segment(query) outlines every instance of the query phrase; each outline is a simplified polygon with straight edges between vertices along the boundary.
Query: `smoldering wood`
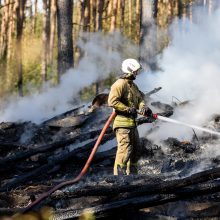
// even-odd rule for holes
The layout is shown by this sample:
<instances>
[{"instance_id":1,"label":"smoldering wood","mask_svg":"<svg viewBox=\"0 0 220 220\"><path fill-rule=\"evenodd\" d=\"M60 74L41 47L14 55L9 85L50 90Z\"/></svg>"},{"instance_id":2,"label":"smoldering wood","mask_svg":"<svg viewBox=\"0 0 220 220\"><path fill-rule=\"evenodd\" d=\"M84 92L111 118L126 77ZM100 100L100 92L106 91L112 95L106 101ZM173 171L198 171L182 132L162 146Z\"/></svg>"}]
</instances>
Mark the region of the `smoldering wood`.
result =
<instances>
[{"instance_id":1,"label":"smoldering wood","mask_svg":"<svg viewBox=\"0 0 220 220\"><path fill-rule=\"evenodd\" d=\"M144 95L146 96L151 96L151 95L156 93L162 89L162 87L157 87L159 88L155 88L149 92Z\"/></svg>"},{"instance_id":2,"label":"smoldering wood","mask_svg":"<svg viewBox=\"0 0 220 220\"><path fill-rule=\"evenodd\" d=\"M74 117L70 116L68 116L64 118L57 120L48 122L47 125L47 126L52 127L59 128L63 128L61 127L66 128L64 127L71 128L69 127L76 128L81 126L92 116L88 114L87 115L83 114L80 115L78 115Z\"/></svg>"},{"instance_id":3,"label":"smoldering wood","mask_svg":"<svg viewBox=\"0 0 220 220\"><path fill-rule=\"evenodd\" d=\"M28 148L25 146L25 145L17 143L11 142L4 142L0 141L0 152L2 157L5 153L6 153L12 150L16 150L19 149L24 150Z\"/></svg>"},{"instance_id":4,"label":"smoldering wood","mask_svg":"<svg viewBox=\"0 0 220 220\"><path fill-rule=\"evenodd\" d=\"M123 197L119 200L103 204L89 208L85 208L76 210L67 209L69 210L60 210L56 211L54 216L52 218L53 220L64 219L73 219L78 217L84 212L90 212L94 214L97 218L111 216L116 214L120 214L122 211L125 212L131 209L134 210L163 204L180 200L184 200L196 197L203 195L207 194L212 193L218 192L220 188L220 184L219 181L213 184L206 184L205 187L201 188L197 186L191 187L189 191L189 189L178 192L179 191L172 192L169 194L163 194L158 192L152 195L147 196L142 194L142 196L135 197L123 199Z\"/></svg>"},{"instance_id":5,"label":"smoldering wood","mask_svg":"<svg viewBox=\"0 0 220 220\"><path fill-rule=\"evenodd\" d=\"M198 218L198 217L207 218L207 217L209 218L213 218L214 215L217 218L219 218L220 214L220 208L219 210L220 202L218 202L218 203L211 206L203 210L198 210L193 212L193 215Z\"/></svg>"},{"instance_id":6,"label":"smoldering wood","mask_svg":"<svg viewBox=\"0 0 220 220\"><path fill-rule=\"evenodd\" d=\"M210 179L214 180L220 177L220 168L215 168L197 173L185 178L168 181L163 181L163 177L154 178L147 176L139 176L135 178L129 177L125 177L106 179L102 179L98 180L96 184L92 183L84 188L83 187L75 189L75 188L68 187L57 194L52 195L53 198L71 197L94 196L100 196L117 195L120 193L130 193L129 197L135 196L146 195L160 193L170 193L177 192L181 193L181 188L209 181ZM199 185L195 188L189 189L189 193L194 190L202 189L203 190L208 189L214 187L219 187L220 183L218 182L207 183ZM182 194L187 193L187 189L184 191L183 189ZM103 181L106 181L106 185L103 187Z\"/></svg>"},{"instance_id":7,"label":"smoldering wood","mask_svg":"<svg viewBox=\"0 0 220 220\"><path fill-rule=\"evenodd\" d=\"M193 198L197 201L201 200L201 196L208 195L205 199L212 200L213 198L212 193L218 192L220 188L220 180L213 180L206 183L191 186L180 189L174 190L169 193L163 194L165 193L156 192L155 194L149 195L142 194L138 196L137 195L129 196L123 194L113 199L111 194L106 195L110 198L105 200L105 204L102 204L102 200L100 200L100 205L97 205L91 208L87 209L87 205L81 209L58 209L55 213L54 217L51 219L72 219L80 216L83 212L87 211L91 211L95 214L96 218L111 216L117 213L122 210L126 210L132 208L132 210L140 209L140 208L160 205L163 204L180 200L188 200ZM0 214L12 214L16 212L20 212L22 209L16 209L0 208ZM52 196L53 201L59 197ZM69 199L66 195L64 199ZM203 201L206 200L202 197ZM90 196L89 194L84 196ZM89 204L90 207L93 204Z\"/></svg>"},{"instance_id":8,"label":"smoldering wood","mask_svg":"<svg viewBox=\"0 0 220 220\"><path fill-rule=\"evenodd\" d=\"M176 151L177 149L181 149L186 153L191 153L195 152L198 148L198 145L194 143L192 143L188 141L179 141L179 140L175 138L171 138L171 137L169 138L165 140L164 139L164 144L168 146L174 150L172 151Z\"/></svg>"},{"instance_id":9,"label":"smoldering wood","mask_svg":"<svg viewBox=\"0 0 220 220\"><path fill-rule=\"evenodd\" d=\"M19 140L24 131L29 124L28 122L21 123L7 122L3 122L1 123L0 124L0 140L1 142L10 143L14 143L19 142ZM17 143L20 145L22 144Z\"/></svg>"},{"instance_id":10,"label":"smoldering wood","mask_svg":"<svg viewBox=\"0 0 220 220\"><path fill-rule=\"evenodd\" d=\"M57 150L56 149L64 147L68 145L73 144L76 142L79 142L87 139L91 139L96 137L101 131L102 130L95 130L97 131L92 131L88 133L84 134L81 134L73 138L72 138L65 140L58 141L53 143L41 146L35 149L32 149L20 152L15 154L11 156L9 156L1 160L0 161L0 165L3 166L12 165L17 161L29 158L30 157L37 154L42 153L53 151ZM18 145L13 145L16 146L20 146ZM5 145L6 146L7 146L6 142ZM1 147L1 142L0 145Z\"/></svg>"},{"instance_id":11,"label":"smoldering wood","mask_svg":"<svg viewBox=\"0 0 220 220\"><path fill-rule=\"evenodd\" d=\"M65 112L61 114L55 116L43 122L42 124L47 124L51 122L52 121L53 121L64 118L67 116L75 116L78 111L83 108L84 108L84 105L82 105L78 107Z\"/></svg>"},{"instance_id":12,"label":"smoldering wood","mask_svg":"<svg viewBox=\"0 0 220 220\"><path fill-rule=\"evenodd\" d=\"M22 175L7 183L2 185L0 189L0 192L3 192L9 190L18 186L22 183L24 183L30 180L43 172L44 174L54 167L56 165L66 162L71 159L72 160L77 160L75 161L79 162L77 155L77 154L81 154L86 152L89 150L91 150L94 145L96 141L97 140L93 141L92 141L81 148L78 148L70 152L67 152L57 156L55 156L48 161L48 163L26 174ZM105 142L110 140L114 138L114 134L108 134L110 135L105 135L101 143L102 144L106 143Z\"/></svg>"},{"instance_id":13,"label":"smoldering wood","mask_svg":"<svg viewBox=\"0 0 220 220\"><path fill-rule=\"evenodd\" d=\"M90 131L92 132L84 133L80 134L75 137L69 139L58 141L53 143L40 146L34 149L33 149L32 145L29 150L19 152L13 155L11 155L5 158L0 160L0 164L2 168L4 165L4 169L10 168L10 169L14 167L16 164L15 162L29 158L34 155L38 154L43 153L54 151L58 149L74 143L83 141L84 140L95 138L101 131L101 128L100 130ZM150 118L144 118L144 117L137 120L137 124L140 125L147 122L151 122ZM11 145L14 147L24 147L23 145L13 144ZM108 134L112 131L110 127L107 131ZM10 145L8 143L4 143L5 147ZM57 119L61 117L53 118L53 122ZM28 146L25 146L25 148L29 148ZM69 113L65 113L66 116ZM0 145L1 147L1 142Z\"/></svg>"},{"instance_id":14,"label":"smoldering wood","mask_svg":"<svg viewBox=\"0 0 220 220\"><path fill-rule=\"evenodd\" d=\"M203 150L192 140L184 142L171 138L159 145L155 145L145 138L142 138L143 146L141 150L142 160L140 164L140 175L122 178L111 176L116 150L115 146L110 150L97 153L91 166L87 177L80 181L79 185L74 185L56 192L48 199L38 206L39 209L43 205L50 205L56 209L55 213L60 214L60 203L66 215L70 210L69 204L73 204L74 210L82 211L74 203L80 201L84 208L91 206L95 207L99 206L103 213L107 215L111 215L111 206L107 206L117 200L125 202L120 207L129 213L131 211L126 209L126 202L136 198L141 198L143 195L148 203L142 203L154 205L160 204L161 197L157 197L159 193L164 196L162 204L169 202L171 197L176 201L184 199L193 201L196 195L211 202L213 195L217 197L218 187L215 179L218 175L217 171L212 174L199 178L192 176L189 177L197 180L199 183L184 180L183 176L189 175L190 171L201 163L200 154ZM52 179L52 185L76 176L87 159L93 144L91 138L91 133L95 139L101 128L108 117L111 109L101 108L94 112L90 113L91 117L83 123L79 120L78 127L65 126L50 127L45 123L37 126L30 123L18 123L14 124L6 123L1 126L0 139L4 144L6 139L6 133L9 141L12 135L12 143L20 145L19 136L26 129L34 128L34 134L24 147L29 149L19 148L20 153L15 153L16 146L7 152L7 159L23 152L25 153L30 152L39 148L46 148L51 144L59 144L59 142L71 140L78 138L73 144L80 142L88 141L91 145L88 150L84 149L87 144L78 151L69 152L70 147L68 143L61 147L55 146L41 152L34 152L33 156L28 156L13 162L8 162L9 165L6 173L2 168L1 181L0 205L3 193L8 198L14 199L18 195L23 195L25 198L23 202L17 201L12 204L9 199L4 204L2 207L9 207L24 206L31 200L28 198L34 194L37 198L43 192L49 190L51 183L44 178ZM49 122L57 123L55 122L70 117L84 117L84 115L78 116L79 112L78 110L69 114L59 115ZM218 166L220 159L217 157L204 159L210 162L214 166ZM107 133L106 137L113 136L108 140L113 140L114 136L111 127ZM3 212L14 213L15 209L1 209L0 214ZM165 145L169 148L168 152L164 153L161 148ZM117 216L120 209L116 207L112 213ZM171 114L171 111L167 110L159 114ZM155 122L153 128L155 129L161 125ZM99 204L103 204L110 208L106 210ZM163 181L168 177L172 178L172 181ZM147 167L153 166L152 173ZM201 190L207 193L202 197ZM180 182L176 182L175 178L180 178ZM187 181L182 185L179 183L183 181ZM137 209L143 206L138 204ZM154 175L155 171L159 175ZM149 191L150 187L154 191ZM182 197L187 194L187 198ZM3 168L7 168L5 164ZM210 180L213 176L214 180ZM191 194L194 196L192 200Z\"/></svg>"}]
</instances>

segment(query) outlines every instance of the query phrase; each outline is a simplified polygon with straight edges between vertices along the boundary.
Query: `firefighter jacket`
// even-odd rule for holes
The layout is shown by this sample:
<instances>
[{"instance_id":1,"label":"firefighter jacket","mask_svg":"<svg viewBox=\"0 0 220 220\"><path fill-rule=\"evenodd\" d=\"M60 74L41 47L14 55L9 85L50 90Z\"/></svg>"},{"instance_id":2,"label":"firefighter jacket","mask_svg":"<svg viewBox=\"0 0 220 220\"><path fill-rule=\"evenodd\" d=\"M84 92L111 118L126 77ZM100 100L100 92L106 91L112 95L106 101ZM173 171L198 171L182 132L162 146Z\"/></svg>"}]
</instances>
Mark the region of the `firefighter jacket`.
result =
<instances>
[{"instance_id":1,"label":"firefighter jacket","mask_svg":"<svg viewBox=\"0 0 220 220\"><path fill-rule=\"evenodd\" d=\"M118 127L123 128L136 127L136 118L135 118L128 114L128 111L129 107L133 107L137 109L141 109L145 106L144 99L144 94L140 91L135 83L131 80L124 78L120 78L112 85L108 100L108 105L114 108L117 114L114 121L113 128L113 129L120 128Z\"/></svg>"}]
</instances>

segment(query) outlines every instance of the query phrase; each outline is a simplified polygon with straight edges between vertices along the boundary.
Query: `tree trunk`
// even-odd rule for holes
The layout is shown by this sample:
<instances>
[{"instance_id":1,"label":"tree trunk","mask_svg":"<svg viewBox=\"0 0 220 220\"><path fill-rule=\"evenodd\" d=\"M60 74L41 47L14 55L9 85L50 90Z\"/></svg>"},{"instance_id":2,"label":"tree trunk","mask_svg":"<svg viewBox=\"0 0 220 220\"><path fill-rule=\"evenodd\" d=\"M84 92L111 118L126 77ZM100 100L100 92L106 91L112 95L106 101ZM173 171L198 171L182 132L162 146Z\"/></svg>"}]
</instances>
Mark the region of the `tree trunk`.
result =
<instances>
[{"instance_id":1,"label":"tree trunk","mask_svg":"<svg viewBox=\"0 0 220 220\"><path fill-rule=\"evenodd\" d=\"M86 31L90 31L90 0L86 0L86 5L84 13L84 17L83 30Z\"/></svg>"},{"instance_id":2,"label":"tree trunk","mask_svg":"<svg viewBox=\"0 0 220 220\"><path fill-rule=\"evenodd\" d=\"M141 29L140 24L140 20L141 14L140 16L141 8L141 0L136 0L136 23L138 24L137 27L137 31L136 40L138 43L139 45L140 43L140 29L141 31L140 27Z\"/></svg>"},{"instance_id":3,"label":"tree trunk","mask_svg":"<svg viewBox=\"0 0 220 220\"><path fill-rule=\"evenodd\" d=\"M131 36L132 32L132 0L128 0L128 5L129 19L129 36Z\"/></svg>"},{"instance_id":4,"label":"tree trunk","mask_svg":"<svg viewBox=\"0 0 220 220\"><path fill-rule=\"evenodd\" d=\"M73 4L72 0L58 0L57 3L57 13L58 33L58 75L60 78L60 75L73 66L73 48L72 27L72 20L73 8Z\"/></svg>"},{"instance_id":5,"label":"tree trunk","mask_svg":"<svg viewBox=\"0 0 220 220\"><path fill-rule=\"evenodd\" d=\"M81 13L80 20L80 24L82 27L83 31L89 31L90 29L90 23L89 25L90 21L90 0L85 0L81 2L81 8L80 15Z\"/></svg>"},{"instance_id":6,"label":"tree trunk","mask_svg":"<svg viewBox=\"0 0 220 220\"><path fill-rule=\"evenodd\" d=\"M12 43L13 37L12 39L13 35L12 37L14 30L14 20L13 16L14 12L14 6L15 5L11 4L9 6L9 19L8 34L8 39L7 54L7 61L9 61L11 59L12 55L12 49L13 47Z\"/></svg>"},{"instance_id":7,"label":"tree trunk","mask_svg":"<svg viewBox=\"0 0 220 220\"><path fill-rule=\"evenodd\" d=\"M96 22L97 26L96 27L96 31L100 31L102 30L102 26L103 10L105 1L103 0L97 0L97 6L98 10L97 13Z\"/></svg>"},{"instance_id":8,"label":"tree trunk","mask_svg":"<svg viewBox=\"0 0 220 220\"><path fill-rule=\"evenodd\" d=\"M83 27L84 30L84 20L86 4L87 0L83 0L81 1L80 2L80 27Z\"/></svg>"},{"instance_id":9,"label":"tree trunk","mask_svg":"<svg viewBox=\"0 0 220 220\"><path fill-rule=\"evenodd\" d=\"M114 32L116 28L116 22L117 14L117 10L118 0L113 0L113 12L111 20L111 23L110 32Z\"/></svg>"},{"instance_id":10,"label":"tree trunk","mask_svg":"<svg viewBox=\"0 0 220 220\"><path fill-rule=\"evenodd\" d=\"M124 16L125 8L125 0L121 0L120 5L121 16L120 21L120 27L122 31L124 28L125 14Z\"/></svg>"},{"instance_id":11,"label":"tree trunk","mask_svg":"<svg viewBox=\"0 0 220 220\"><path fill-rule=\"evenodd\" d=\"M108 17L112 15L112 9L113 3L112 5L113 1L111 0L110 0L108 6L107 11L107 15Z\"/></svg>"},{"instance_id":12,"label":"tree trunk","mask_svg":"<svg viewBox=\"0 0 220 220\"><path fill-rule=\"evenodd\" d=\"M18 84L18 94L21 96L23 96L23 82L22 57L22 42L23 30L24 16L24 12L26 1L27 0L16 0L16 7L15 5L16 10L16 14L17 18L16 27L17 32L16 41L16 66L18 81L17 86Z\"/></svg>"},{"instance_id":13,"label":"tree trunk","mask_svg":"<svg viewBox=\"0 0 220 220\"><path fill-rule=\"evenodd\" d=\"M38 10L37 6L38 4L38 0L35 0L34 3L34 15L32 20L33 24L32 25L33 29L33 33L36 33L36 28L37 14Z\"/></svg>"},{"instance_id":14,"label":"tree trunk","mask_svg":"<svg viewBox=\"0 0 220 220\"><path fill-rule=\"evenodd\" d=\"M42 40L42 69L41 73L42 77L42 81L45 82L47 78L47 59L48 43L49 43L48 36L48 27L49 29L48 21L49 13L48 6L49 4L48 0L43 0L43 23Z\"/></svg>"},{"instance_id":15,"label":"tree trunk","mask_svg":"<svg viewBox=\"0 0 220 220\"><path fill-rule=\"evenodd\" d=\"M53 52L54 44L56 29L56 20L57 6L56 2L58 1L54 0L51 0L51 5L50 22L50 38L49 55L49 63L52 64L53 60Z\"/></svg>"},{"instance_id":16,"label":"tree trunk","mask_svg":"<svg viewBox=\"0 0 220 220\"><path fill-rule=\"evenodd\" d=\"M28 12L31 23L30 27L28 31L30 34L33 33L33 7L32 0L27 0L26 7L26 11Z\"/></svg>"},{"instance_id":17,"label":"tree trunk","mask_svg":"<svg viewBox=\"0 0 220 220\"><path fill-rule=\"evenodd\" d=\"M181 18L182 17L183 9L183 4L181 0L178 0L178 17Z\"/></svg>"},{"instance_id":18,"label":"tree trunk","mask_svg":"<svg viewBox=\"0 0 220 220\"><path fill-rule=\"evenodd\" d=\"M1 26L0 44L0 59L4 58L5 57L6 57L7 53L8 39L8 35L7 37L8 33L9 23L9 12L10 4L9 6L10 0L6 0L5 3L3 14Z\"/></svg>"},{"instance_id":19,"label":"tree trunk","mask_svg":"<svg viewBox=\"0 0 220 220\"><path fill-rule=\"evenodd\" d=\"M91 0L92 14L91 18L92 22L93 26L92 24L93 28L93 31L97 30L96 29L96 19L97 7L96 0Z\"/></svg>"},{"instance_id":20,"label":"tree trunk","mask_svg":"<svg viewBox=\"0 0 220 220\"><path fill-rule=\"evenodd\" d=\"M158 10L158 0L154 0L153 5L153 17L156 18L157 18ZM182 0L178 0L178 2L182 2Z\"/></svg>"},{"instance_id":21,"label":"tree trunk","mask_svg":"<svg viewBox=\"0 0 220 220\"><path fill-rule=\"evenodd\" d=\"M140 42L142 43L144 42L144 38L146 35L148 30L147 30L152 21L153 15L152 10L153 12L152 7L152 0L142 0L141 11L141 21L140 19L141 25L140 24L141 28L141 37Z\"/></svg>"},{"instance_id":22,"label":"tree trunk","mask_svg":"<svg viewBox=\"0 0 220 220\"><path fill-rule=\"evenodd\" d=\"M96 19L96 31L102 31L102 24L103 12L105 1L106 0L97 0L96 3L97 8ZM99 82L96 82L95 87L95 92L97 96L99 92Z\"/></svg>"},{"instance_id":23,"label":"tree trunk","mask_svg":"<svg viewBox=\"0 0 220 220\"><path fill-rule=\"evenodd\" d=\"M147 34L152 22L153 16L152 4L152 0L141 0L141 4L140 21L140 60L141 62L142 60L143 64L146 57L146 55L144 49L146 50L147 47L145 46L149 43L147 41L146 43L146 38Z\"/></svg>"}]
</instances>

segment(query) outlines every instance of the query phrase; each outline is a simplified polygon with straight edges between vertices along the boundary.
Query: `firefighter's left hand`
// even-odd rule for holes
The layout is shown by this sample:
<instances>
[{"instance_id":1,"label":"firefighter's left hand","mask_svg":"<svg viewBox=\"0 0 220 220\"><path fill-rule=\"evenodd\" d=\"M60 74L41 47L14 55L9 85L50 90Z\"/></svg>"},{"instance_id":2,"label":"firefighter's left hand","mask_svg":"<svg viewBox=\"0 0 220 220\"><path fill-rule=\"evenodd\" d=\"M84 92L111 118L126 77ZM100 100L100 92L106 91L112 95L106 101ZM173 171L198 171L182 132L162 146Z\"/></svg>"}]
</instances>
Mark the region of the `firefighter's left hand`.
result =
<instances>
[{"instance_id":1,"label":"firefighter's left hand","mask_svg":"<svg viewBox=\"0 0 220 220\"><path fill-rule=\"evenodd\" d=\"M157 114L153 114L149 117L146 117L147 121L147 123L151 123L155 122L155 121L157 118L158 117Z\"/></svg>"}]
</instances>

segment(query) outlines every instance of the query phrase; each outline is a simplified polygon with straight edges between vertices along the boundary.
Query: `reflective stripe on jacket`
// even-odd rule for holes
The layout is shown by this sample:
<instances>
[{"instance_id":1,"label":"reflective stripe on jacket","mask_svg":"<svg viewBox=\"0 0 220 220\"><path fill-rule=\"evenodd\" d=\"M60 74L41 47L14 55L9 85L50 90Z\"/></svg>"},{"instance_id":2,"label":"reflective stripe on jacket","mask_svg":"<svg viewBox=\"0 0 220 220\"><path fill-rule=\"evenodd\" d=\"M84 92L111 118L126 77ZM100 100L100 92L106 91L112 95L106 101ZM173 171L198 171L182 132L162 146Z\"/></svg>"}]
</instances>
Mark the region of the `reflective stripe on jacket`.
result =
<instances>
[{"instance_id":1,"label":"reflective stripe on jacket","mask_svg":"<svg viewBox=\"0 0 220 220\"><path fill-rule=\"evenodd\" d=\"M137 86L132 80L126 79L119 79L112 85L108 100L108 105L112 107L118 112L120 112L116 117L114 121L113 128L114 129L120 127L134 127L136 126L135 119L130 116L126 115L127 112L129 107L133 107L137 109L142 109L145 105L144 100L143 93L140 92Z\"/></svg>"}]
</instances>

